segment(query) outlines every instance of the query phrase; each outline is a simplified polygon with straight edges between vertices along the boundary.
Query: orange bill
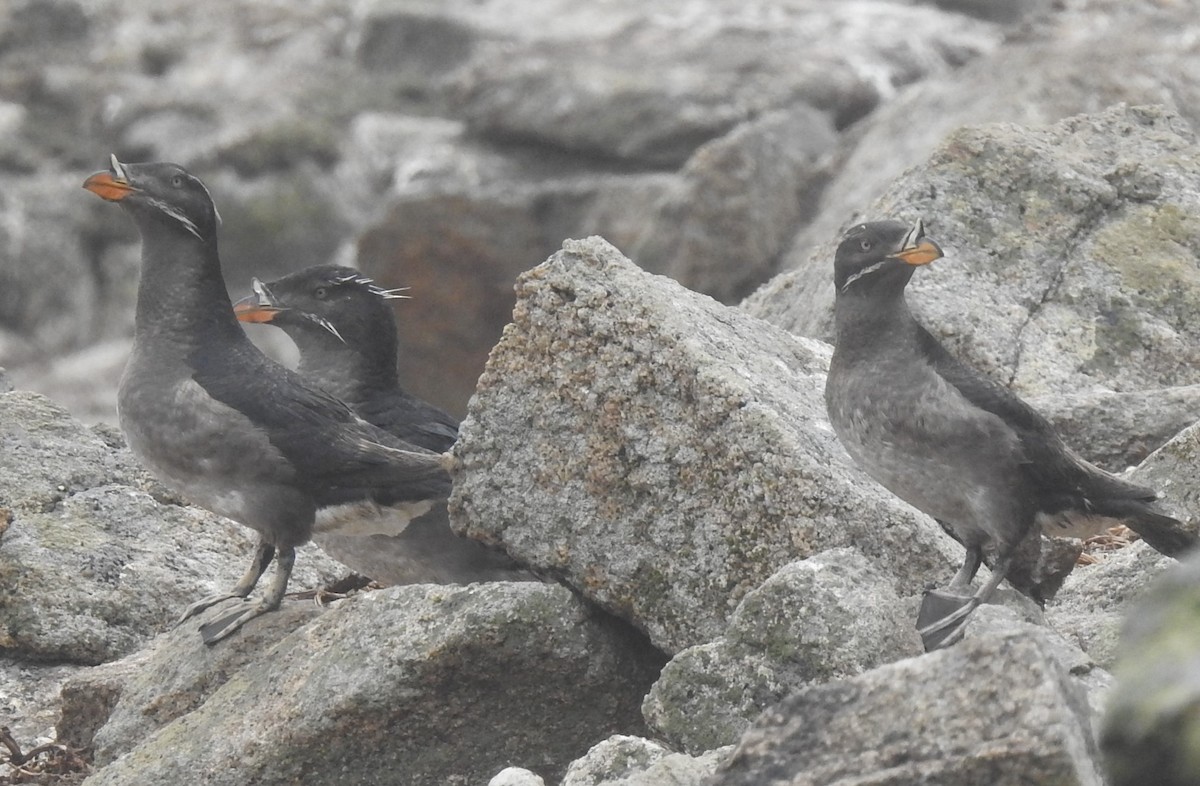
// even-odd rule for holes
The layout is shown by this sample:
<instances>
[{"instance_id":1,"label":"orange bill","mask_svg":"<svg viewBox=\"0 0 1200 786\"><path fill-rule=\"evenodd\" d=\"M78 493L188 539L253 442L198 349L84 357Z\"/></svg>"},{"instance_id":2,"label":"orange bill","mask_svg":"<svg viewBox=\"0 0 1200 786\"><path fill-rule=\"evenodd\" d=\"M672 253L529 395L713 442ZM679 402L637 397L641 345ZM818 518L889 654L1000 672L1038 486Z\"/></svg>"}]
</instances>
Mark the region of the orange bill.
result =
<instances>
[{"instance_id":1,"label":"orange bill","mask_svg":"<svg viewBox=\"0 0 1200 786\"><path fill-rule=\"evenodd\" d=\"M272 306L260 304L256 296L251 295L238 301L233 306L235 315L239 321L250 323L270 323L282 309Z\"/></svg>"},{"instance_id":2,"label":"orange bill","mask_svg":"<svg viewBox=\"0 0 1200 786\"><path fill-rule=\"evenodd\" d=\"M892 256L914 266L927 264L944 256L943 252L939 245L930 239L922 239L909 247L907 247Z\"/></svg>"},{"instance_id":3,"label":"orange bill","mask_svg":"<svg viewBox=\"0 0 1200 786\"><path fill-rule=\"evenodd\" d=\"M919 219L906 234L899 250L891 256L908 264L916 266L927 264L944 256L943 251L937 243L926 237L923 221Z\"/></svg>"},{"instance_id":4,"label":"orange bill","mask_svg":"<svg viewBox=\"0 0 1200 786\"><path fill-rule=\"evenodd\" d=\"M83 184L84 188L109 201L119 201L136 190L128 182L116 178L111 172L102 171L89 176Z\"/></svg>"}]
</instances>

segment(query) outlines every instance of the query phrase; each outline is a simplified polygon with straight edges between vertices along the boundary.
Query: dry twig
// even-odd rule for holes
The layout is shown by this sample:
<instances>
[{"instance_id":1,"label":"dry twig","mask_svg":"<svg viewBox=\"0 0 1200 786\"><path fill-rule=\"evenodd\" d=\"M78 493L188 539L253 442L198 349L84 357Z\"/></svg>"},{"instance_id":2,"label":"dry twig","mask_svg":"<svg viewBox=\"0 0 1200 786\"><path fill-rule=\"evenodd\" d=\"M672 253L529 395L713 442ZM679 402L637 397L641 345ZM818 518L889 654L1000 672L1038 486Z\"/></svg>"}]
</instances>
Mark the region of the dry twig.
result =
<instances>
[{"instance_id":1,"label":"dry twig","mask_svg":"<svg viewBox=\"0 0 1200 786\"><path fill-rule=\"evenodd\" d=\"M7 749L9 755L1 764L7 764L12 770L11 774L0 776L0 786L11 784L58 783L79 782L76 778L57 778L53 776L85 775L90 769L89 763L78 751L60 743L48 743L34 747L25 754L8 727L0 727L0 745Z\"/></svg>"},{"instance_id":2,"label":"dry twig","mask_svg":"<svg viewBox=\"0 0 1200 786\"><path fill-rule=\"evenodd\" d=\"M355 573L351 573L341 579L326 586L311 590L307 590L288 593L287 597L298 599L313 599L318 606L324 607L327 603L344 598L363 590L380 589L382 585L365 576Z\"/></svg>"}]
</instances>

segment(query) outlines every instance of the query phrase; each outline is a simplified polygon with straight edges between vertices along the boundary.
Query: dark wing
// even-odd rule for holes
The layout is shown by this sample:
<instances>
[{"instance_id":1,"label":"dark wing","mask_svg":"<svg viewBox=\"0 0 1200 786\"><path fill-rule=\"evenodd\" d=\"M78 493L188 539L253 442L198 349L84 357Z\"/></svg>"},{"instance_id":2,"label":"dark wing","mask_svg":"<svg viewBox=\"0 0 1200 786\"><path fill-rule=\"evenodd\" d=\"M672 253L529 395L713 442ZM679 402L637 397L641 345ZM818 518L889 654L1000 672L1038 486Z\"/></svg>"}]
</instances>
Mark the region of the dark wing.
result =
<instances>
[{"instance_id":1,"label":"dark wing","mask_svg":"<svg viewBox=\"0 0 1200 786\"><path fill-rule=\"evenodd\" d=\"M394 389L368 398L357 405L356 412L365 420L402 440L440 453L449 450L458 438L458 422L448 413L401 390Z\"/></svg>"},{"instance_id":2,"label":"dark wing","mask_svg":"<svg viewBox=\"0 0 1200 786\"><path fill-rule=\"evenodd\" d=\"M1047 420L1005 387L979 375L949 354L931 334L920 328L920 342L938 373L973 404L1000 417L1011 426L1020 439L1025 456L1027 473L1038 492L1038 509L1051 514L1066 511L1075 511L1123 520L1155 549L1173 557L1194 547L1198 541L1197 534L1188 530L1177 520L1154 510L1151 504L1157 495L1152 489L1125 481L1091 464L1074 453L1061 439Z\"/></svg>"},{"instance_id":3,"label":"dark wing","mask_svg":"<svg viewBox=\"0 0 1200 786\"><path fill-rule=\"evenodd\" d=\"M215 399L239 411L266 434L271 443L286 457L319 506L370 499L383 503L443 498L449 494L450 480L437 454L399 440L362 420L339 400L305 384L298 375L264 357L249 343L230 352L203 347L192 353L193 378Z\"/></svg>"},{"instance_id":4,"label":"dark wing","mask_svg":"<svg viewBox=\"0 0 1200 786\"><path fill-rule=\"evenodd\" d=\"M980 375L956 359L927 331L921 328L919 334L922 348L940 376L952 385L972 404L1000 417L1014 430L1020 440L1030 475L1036 485L1047 497L1046 502L1056 509L1085 504L1085 499L1094 504L1106 499L1152 501L1157 496L1153 490L1120 479L1088 463L1069 449L1046 419L1007 388Z\"/></svg>"}]
</instances>

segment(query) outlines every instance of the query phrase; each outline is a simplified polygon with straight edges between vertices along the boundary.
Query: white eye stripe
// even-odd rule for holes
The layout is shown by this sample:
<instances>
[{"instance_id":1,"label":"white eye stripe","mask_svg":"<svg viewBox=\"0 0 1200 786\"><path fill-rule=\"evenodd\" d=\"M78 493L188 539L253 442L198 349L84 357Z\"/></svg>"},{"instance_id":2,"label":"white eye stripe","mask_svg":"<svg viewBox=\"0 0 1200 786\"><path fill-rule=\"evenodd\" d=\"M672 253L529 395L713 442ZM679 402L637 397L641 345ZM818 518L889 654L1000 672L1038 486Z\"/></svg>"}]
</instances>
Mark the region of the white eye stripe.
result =
<instances>
[{"instance_id":1,"label":"white eye stripe","mask_svg":"<svg viewBox=\"0 0 1200 786\"><path fill-rule=\"evenodd\" d=\"M345 340L335 326L323 317L305 312L301 312L304 317L312 321L328 331L345 344Z\"/></svg>"},{"instance_id":2,"label":"white eye stripe","mask_svg":"<svg viewBox=\"0 0 1200 786\"><path fill-rule=\"evenodd\" d=\"M148 201L164 213L180 222L184 227L189 232L199 239L203 239L196 225L185 215L173 206L156 198L149 198Z\"/></svg>"},{"instance_id":3,"label":"white eye stripe","mask_svg":"<svg viewBox=\"0 0 1200 786\"><path fill-rule=\"evenodd\" d=\"M848 277L840 290L844 292L855 281L863 277L873 273L885 265L889 260L886 258L861 270Z\"/></svg>"}]
</instances>

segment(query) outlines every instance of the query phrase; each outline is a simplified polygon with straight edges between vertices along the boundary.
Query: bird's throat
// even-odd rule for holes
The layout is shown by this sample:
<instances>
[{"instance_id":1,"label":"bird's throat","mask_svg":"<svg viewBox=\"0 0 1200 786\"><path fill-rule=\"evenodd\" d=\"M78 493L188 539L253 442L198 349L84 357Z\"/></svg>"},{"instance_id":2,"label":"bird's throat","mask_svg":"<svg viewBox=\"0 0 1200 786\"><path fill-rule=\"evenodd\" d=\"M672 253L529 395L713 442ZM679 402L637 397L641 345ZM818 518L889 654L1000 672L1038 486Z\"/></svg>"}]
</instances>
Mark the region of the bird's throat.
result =
<instances>
[{"instance_id":1,"label":"bird's throat","mask_svg":"<svg viewBox=\"0 0 1200 786\"><path fill-rule=\"evenodd\" d=\"M836 352L843 355L847 353L871 354L883 351L896 342L910 342L918 327L910 312L902 290L894 294L875 293L871 296L864 296L854 293L839 293L835 306Z\"/></svg>"},{"instance_id":2,"label":"bird's throat","mask_svg":"<svg viewBox=\"0 0 1200 786\"><path fill-rule=\"evenodd\" d=\"M160 340L166 340L188 347L224 336L244 336L238 325L222 278L215 240L206 243L194 238L180 239L179 234L152 230L143 232L142 261L136 308L136 338L150 330Z\"/></svg>"}]
</instances>

